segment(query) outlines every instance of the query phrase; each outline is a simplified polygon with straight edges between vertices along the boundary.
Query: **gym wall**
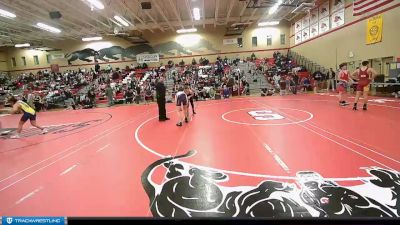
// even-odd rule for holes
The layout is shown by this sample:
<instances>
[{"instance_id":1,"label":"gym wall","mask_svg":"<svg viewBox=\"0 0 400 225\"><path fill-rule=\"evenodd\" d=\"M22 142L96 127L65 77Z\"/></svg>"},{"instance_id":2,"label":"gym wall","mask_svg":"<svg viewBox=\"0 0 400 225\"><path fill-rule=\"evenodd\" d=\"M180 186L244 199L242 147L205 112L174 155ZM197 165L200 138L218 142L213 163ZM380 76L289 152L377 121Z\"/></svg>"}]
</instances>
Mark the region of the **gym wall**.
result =
<instances>
[{"instance_id":1,"label":"gym wall","mask_svg":"<svg viewBox=\"0 0 400 225\"><path fill-rule=\"evenodd\" d=\"M350 66L355 67L362 61L365 60L380 58L386 58L391 57L392 59L400 56L400 44L399 40L400 34L399 24L400 18L400 1L394 1L390 6L398 6L382 13L383 17L383 37L382 42L369 45L366 44L367 19L375 14L353 17L353 8L351 0L345 0L345 8L345 24L342 26L302 43L295 45L294 34L294 23L298 18L294 20L290 30L290 45L292 50L317 63L327 68L338 68L338 65L343 62L355 62ZM384 68L378 68L382 73L385 73ZM331 10L333 3L331 0ZM376 63L375 65L379 67Z\"/></svg>"},{"instance_id":2,"label":"gym wall","mask_svg":"<svg viewBox=\"0 0 400 225\"><path fill-rule=\"evenodd\" d=\"M224 37L225 32L225 28L215 28L212 26L207 26L205 30L199 28L197 33L183 34L179 35L172 31L164 32L158 31L154 33L148 32L144 32L144 38L149 41L148 45L163 53L164 57L160 59L160 63L152 63L148 66L159 66L161 62L165 65L170 60L177 64L183 59L186 63L190 63L194 57L198 63L200 57L205 57L213 63L218 56L225 57L236 57L245 58L250 56L254 52L257 57L271 57L274 51L278 50L286 53L289 46L289 33L290 25L287 23L283 23L275 27L251 27L246 29L241 36L232 36ZM70 62L73 65L68 65L68 58L52 59L50 55L54 54L63 55L69 55L74 52L89 48L93 49L97 51L114 46L118 46L125 49L134 45L122 39L110 36L106 36L102 41L94 42L70 41L54 42L50 42L46 44L50 47L61 49L61 51L55 52L50 52L11 48L6 52L8 70L12 74L19 74L25 72L36 72L37 70L50 69L50 64L58 64L61 71L72 69L85 68L93 68L94 63L92 55L88 59L92 62L86 62L78 59ZM121 59L121 54L114 55L119 59L106 61L99 60L100 65L104 68L107 64L111 64L113 68L117 67L122 68L133 63L136 63L134 59L129 58ZM240 47L236 44L224 45L223 38L237 38L242 37L244 46ZM272 37L272 41L271 45L267 45L267 38L268 34ZM257 36L257 46L253 46L252 38ZM38 56L39 64L35 64L34 60L34 56ZM281 34L285 34L284 43L281 43ZM16 66L12 66L12 58L16 59ZM26 67L22 61L22 57L26 58ZM181 52L176 49L182 47ZM47 57L50 57L50 62L47 61Z\"/></svg>"},{"instance_id":3,"label":"gym wall","mask_svg":"<svg viewBox=\"0 0 400 225\"><path fill-rule=\"evenodd\" d=\"M7 56L5 52L0 52L0 72L4 72L8 71L7 58Z\"/></svg>"}]
</instances>

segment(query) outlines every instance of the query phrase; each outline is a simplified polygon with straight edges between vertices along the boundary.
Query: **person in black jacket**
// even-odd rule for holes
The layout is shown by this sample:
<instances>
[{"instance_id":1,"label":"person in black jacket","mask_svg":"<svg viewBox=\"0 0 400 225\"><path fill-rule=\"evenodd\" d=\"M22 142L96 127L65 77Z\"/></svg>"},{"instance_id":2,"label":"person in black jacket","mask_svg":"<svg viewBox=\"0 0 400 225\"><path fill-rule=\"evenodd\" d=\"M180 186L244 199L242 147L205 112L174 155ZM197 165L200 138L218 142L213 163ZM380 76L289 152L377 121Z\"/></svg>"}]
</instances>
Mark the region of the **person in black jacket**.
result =
<instances>
[{"instance_id":1,"label":"person in black jacket","mask_svg":"<svg viewBox=\"0 0 400 225\"><path fill-rule=\"evenodd\" d=\"M159 112L159 121L164 121L169 120L166 115L166 107L165 109L166 102L165 98L166 92L166 88L164 84L164 78L161 76L158 81L156 85L156 95Z\"/></svg>"}]
</instances>

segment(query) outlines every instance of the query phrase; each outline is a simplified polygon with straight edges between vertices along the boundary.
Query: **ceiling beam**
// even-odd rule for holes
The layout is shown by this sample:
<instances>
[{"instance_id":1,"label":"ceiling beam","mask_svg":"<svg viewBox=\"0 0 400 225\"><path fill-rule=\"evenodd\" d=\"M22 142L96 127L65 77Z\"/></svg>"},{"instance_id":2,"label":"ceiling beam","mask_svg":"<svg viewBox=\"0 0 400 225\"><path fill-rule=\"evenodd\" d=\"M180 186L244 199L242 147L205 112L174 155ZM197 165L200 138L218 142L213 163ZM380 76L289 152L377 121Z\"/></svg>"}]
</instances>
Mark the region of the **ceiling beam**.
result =
<instances>
[{"instance_id":1,"label":"ceiling beam","mask_svg":"<svg viewBox=\"0 0 400 225\"><path fill-rule=\"evenodd\" d=\"M159 13L160 13L164 20L165 20L172 31L175 31L174 25L173 27L170 22L163 11L163 9L162 11L156 0L153 0L152 2L155 7Z\"/></svg>"},{"instance_id":2,"label":"ceiling beam","mask_svg":"<svg viewBox=\"0 0 400 225\"><path fill-rule=\"evenodd\" d=\"M62 6L66 6L71 9L76 13L78 12L80 16L77 18L82 19L84 19L81 17L85 17L90 19L100 24L109 29L113 28L109 25L100 20L93 15L92 14L94 13L89 10L89 9L87 5L86 5L80 0L77 2L72 1L74 0L70 0L66 1L58 1L57 3L64 5L59 7L63 9L65 9L66 8ZM82 5L87 8L88 8L88 10L85 10L85 8L81 7ZM107 19L107 18L105 15L104 17ZM102 14L98 14L101 15L102 17Z\"/></svg>"},{"instance_id":3,"label":"ceiling beam","mask_svg":"<svg viewBox=\"0 0 400 225\"><path fill-rule=\"evenodd\" d=\"M34 33L39 37L41 37L46 40L47 35L42 35L43 32L35 32L36 30L39 31L38 28L36 28L32 22L32 19L36 18L44 22L46 22L50 24L48 20L35 14L28 10L25 9L27 8L20 5L15 5L16 1L12 1L12 4L11 2L6 5L9 7L7 8L11 8L17 12L22 12L20 13L21 14L17 13L18 17L15 19L10 20L10 23L14 26L19 26L15 24L23 24L27 27L26 30L28 30ZM55 39L64 39L63 37L54 35L52 37ZM69 35L63 34L68 38L72 38L74 37ZM0 1L3 4L7 4L3 1L4 0Z\"/></svg>"},{"instance_id":4,"label":"ceiling beam","mask_svg":"<svg viewBox=\"0 0 400 225\"><path fill-rule=\"evenodd\" d=\"M279 6L277 10L274 14L270 15L269 14L267 9L260 17L257 22L258 23L265 19L268 20L269 18L273 18L276 19L275 16L279 14L279 13L282 9L284 7ZM283 3L287 3L285 2L287 1L283 0ZM289 2L291 3L294 1L292 0ZM289 10L290 13L293 10ZM285 16L287 16L286 14Z\"/></svg>"},{"instance_id":5,"label":"ceiling beam","mask_svg":"<svg viewBox=\"0 0 400 225\"><path fill-rule=\"evenodd\" d=\"M216 0L215 4L215 8L214 23L214 28L216 28L217 21L218 17L219 4L220 0Z\"/></svg>"},{"instance_id":6,"label":"ceiling beam","mask_svg":"<svg viewBox=\"0 0 400 225\"><path fill-rule=\"evenodd\" d=\"M231 14L233 8L235 4L234 3L235 0L230 0L229 7L227 14L226 20L226 24L228 24L228 21Z\"/></svg>"},{"instance_id":7,"label":"ceiling beam","mask_svg":"<svg viewBox=\"0 0 400 225\"><path fill-rule=\"evenodd\" d=\"M58 26L59 28L65 31L65 30L72 31L71 33L75 33L74 36L74 37L79 36L81 36L82 33L86 33L79 30L73 29L71 25L65 25L60 22L59 21ZM19 3L26 7L23 8L27 8L31 7L36 10L42 14L47 15L48 13L49 12L45 9L41 7L39 7L35 4L26 4L26 1L20 1ZM33 13L33 14L29 12L29 14L38 18L45 22L51 23L51 21L47 18ZM64 19L64 20L61 21L64 22L68 23L68 21ZM28 13L27 11L26 13ZM70 22L69 24L71 24ZM72 25L74 25L73 23Z\"/></svg>"},{"instance_id":8,"label":"ceiling beam","mask_svg":"<svg viewBox=\"0 0 400 225\"><path fill-rule=\"evenodd\" d=\"M170 4L170 5L173 9L173 11L180 24L182 29L184 29L184 27L182 21L178 12L175 5L172 0L168 0Z\"/></svg>"},{"instance_id":9,"label":"ceiling beam","mask_svg":"<svg viewBox=\"0 0 400 225\"><path fill-rule=\"evenodd\" d=\"M204 22L206 18L205 17L205 1L207 0L202 0L202 17L203 17L202 21L203 25L203 29L205 29L205 22Z\"/></svg>"},{"instance_id":10,"label":"ceiling beam","mask_svg":"<svg viewBox=\"0 0 400 225\"><path fill-rule=\"evenodd\" d=\"M145 13L153 22L154 23L159 26L159 28L163 33L164 31L164 30L158 23L151 15L148 11L149 10L144 10Z\"/></svg>"},{"instance_id":11,"label":"ceiling beam","mask_svg":"<svg viewBox=\"0 0 400 225\"><path fill-rule=\"evenodd\" d=\"M192 23L192 27L194 27L194 20L192 12L189 1L187 0L185 0L185 4L188 11L189 16Z\"/></svg>"},{"instance_id":12,"label":"ceiling beam","mask_svg":"<svg viewBox=\"0 0 400 225\"><path fill-rule=\"evenodd\" d=\"M258 8L257 8L253 9L253 10L251 14L251 15L246 22L247 23L252 20L253 17L256 12L257 12Z\"/></svg>"},{"instance_id":13,"label":"ceiling beam","mask_svg":"<svg viewBox=\"0 0 400 225\"><path fill-rule=\"evenodd\" d=\"M63 15L63 21L74 26L78 27L80 32L88 34L92 34L97 32L99 31L99 27L87 22L88 21L84 20L78 21L82 23L84 24L80 24L77 23L73 21L75 18L71 17L70 14L66 13L67 14ZM58 6L56 6L53 4L51 4L55 1L51 1L49 2L45 0L40 0L40 3L54 9L57 9L58 11ZM87 26L82 25L85 24L92 28L92 30L90 30Z\"/></svg>"},{"instance_id":14,"label":"ceiling beam","mask_svg":"<svg viewBox=\"0 0 400 225\"><path fill-rule=\"evenodd\" d=\"M150 28L145 28L147 27L145 22L139 17L136 14L124 0L123 2L117 1L112 1L109 3L116 2L123 4L124 7L133 15L135 19L139 21L143 26L144 27L146 27L142 30L146 30L146 29L153 33L155 32ZM135 27L137 27L136 25L135 23Z\"/></svg>"},{"instance_id":15,"label":"ceiling beam","mask_svg":"<svg viewBox=\"0 0 400 225\"><path fill-rule=\"evenodd\" d=\"M243 8L241 9L240 13L240 17L242 17L247 7L247 2L244 2Z\"/></svg>"},{"instance_id":16,"label":"ceiling beam","mask_svg":"<svg viewBox=\"0 0 400 225\"><path fill-rule=\"evenodd\" d=\"M5 23L1 21L0 22L0 27L1 25L0 32L4 32L8 34L11 40L12 39L19 38L19 39L27 41L27 42L31 40L36 41L42 41L43 39L43 38L34 34L28 33L30 34L24 33L20 30L24 30L24 28L17 27L13 26L10 24ZM51 40L57 40L54 38L47 38Z\"/></svg>"},{"instance_id":17,"label":"ceiling beam","mask_svg":"<svg viewBox=\"0 0 400 225\"><path fill-rule=\"evenodd\" d=\"M236 17L232 16L229 18L229 22L236 22L240 20L241 19L244 21L249 20L252 18L248 16L240 18L237 15ZM207 25L213 25L215 21L214 18L214 17L206 19L205 18L204 23ZM147 27L155 29L158 29L158 25L153 23L154 22L150 22L146 24L146 28ZM171 24L176 27L178 27L182 24L180 22L175 20L176 21L171 21ZM189 26L191 25L191 21L189 20L184 20L186 21L182 21L183 26ZM165 22L158 22L159 25L163 26L167 26L167 23ZM142 25L138 25L138 28L141 29L147 29Z\"/></svg>"},{"instance_id":18,"label":"ceiling beam","mask_svg":"<svg viewBox=\"0 0 400 225\"><path fill-rule=\"evenodd\" d=\"M152 22L158 25L158 22L153 18L149 12L149 10L143 10L146 15L152 20L150 21L154 21ZM163 32L165 31L159 24L159 29ZM140 4L140 2L141 1L137 0L137 3Z\"/></svg>"}]
</instances>

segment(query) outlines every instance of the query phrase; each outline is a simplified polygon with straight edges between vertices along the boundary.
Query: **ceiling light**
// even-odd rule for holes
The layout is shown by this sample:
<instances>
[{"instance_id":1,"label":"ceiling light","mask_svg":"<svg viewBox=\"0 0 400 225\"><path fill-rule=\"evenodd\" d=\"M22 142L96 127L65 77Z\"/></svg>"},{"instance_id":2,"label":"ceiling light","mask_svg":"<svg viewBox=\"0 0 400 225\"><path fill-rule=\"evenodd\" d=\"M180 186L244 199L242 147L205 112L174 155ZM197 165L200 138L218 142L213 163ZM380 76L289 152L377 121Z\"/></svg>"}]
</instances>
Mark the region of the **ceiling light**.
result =
<instances>
[{"instance_id":1,"label":"ceiling light","mask_svg":"<svg viewBox=\"0 0 400 225\"><path fill-rule=\"evenodd\" d=\"M18 48L24 47L28 47L31 45L29 43L26 43L22 44L16 44L15 47Z\"/></svg>"},{"instance_id":2,"label":"ceiling light","mask_svg":"<svg viewBox=\"0 0 400 225\"><path fill-rule=\"evenodd\" d=\"M91 4L91 6L97 7L96 8L101 10L104 9L104 6L102 2L98 0L86 0L87 2Z\"/></svg>"},{"instance_id":3,"label":"ceiling light","mask_svg":"<svg viewBox=\"0 0 400 225\"><path fill-rule=\"evenodd\" d=\"M122 17L116 15L115 17L114 15L114 19L116 20L123 25L127 27L129 27L129 23Z\"/></svg>"},{"instance_id":4,"label":"ceiling light","mask_svg":"<svg viewBox=\"0 0 400 225\"><path fill-rule=\"evenodd\" d=\"M272 26L280 24L279 23L279 21L270 21L266 22L262 22L258 23L258 26Z\"/></svg>"},{"instance_id":5,"label":"ceiling light","mask_svg":"<svg viewBox=\"0 0 400 225\"><path fill-rule=\"evenodd\" d=\"M180 34L185 33L190 33L197 32L197 29L195 28L192 28L188 29L182 29L175 31Z\"/></svg>"},{"instance_id":6,"label":"ceiling light","mask_svg":"<svg viewBox=\"0 0 400 225\"><path fill-rule=\"evenodd\" d=\"M113 19L110 19L110 21L117 25L117 26L122 27L122 25Z\"/></svg>"},{"instance_id":7,"label":"ceiling light","mask_svg":"<svg viewBox=\"0 0 400 225\"><path fill-rule=\"evenodd\" d=\"M46 24L40 23L35 24L40 28L47 31L54 33L60 33L61 31L60 29L50 26Z\"/></svg>"},{"instance_id":8,"label":"ceiling light","mask_svg":"<svg viewBox=\"0 0 400 225\"><path fill-rule=\"evenodd\" d=\"M0 16L8 18L15 18L16 16L15 14L2 9L0 9Z\"/></svg>"},{"instance_id":9,"label":"ceiling light","mask_svg":"<svg viewBox=\"0 0 400 225\"><path fill-rule=\"evenodd\" d=\"M194 19L196 20L200 20L200 9L198 8L194 8L193 11Z\"/></svg>"},{"instance_id":10,"label":"ceiling light","mask_svg":"<svg viewBox=\"0 0 400 225\"><path fill-rule=\"evenodd\" d=\"M270 8L268 13L271 14L275 13L280 5L283 3L283 0L278 0L278 2L276 3Z\"/></svg>"},{"instance_id":11,"label":"ceiling light","mask_svg":"<svg viewBox=\"0 0 400 225\"><path fill-rule=\"evenodd\" d=\"M84 42L91 41L98 41L103 39L103 38L99 36L97 37L88 37L82 38L82 41L86 41Z\"/></svg>"}]
</instances>

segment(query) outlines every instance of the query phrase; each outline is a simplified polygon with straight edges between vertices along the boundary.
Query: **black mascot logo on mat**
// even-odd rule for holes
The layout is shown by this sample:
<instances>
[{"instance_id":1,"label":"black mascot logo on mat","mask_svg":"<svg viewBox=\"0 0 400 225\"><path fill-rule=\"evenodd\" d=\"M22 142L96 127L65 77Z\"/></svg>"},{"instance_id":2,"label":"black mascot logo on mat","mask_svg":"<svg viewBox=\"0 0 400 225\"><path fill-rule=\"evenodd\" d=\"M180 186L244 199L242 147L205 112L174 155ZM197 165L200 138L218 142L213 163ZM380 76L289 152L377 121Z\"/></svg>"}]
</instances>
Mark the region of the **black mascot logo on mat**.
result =
<instances>
[{"instance_id":1,"label":"black mascot logo on mat","mask_svg":"<svg viewBox=\"0 0 400 225\"><path fill-rule=\"evenodd\" d=\"M362 185L354 186L342 186L331 180L326 180L316 172L310 171L302 171L297 173L297 184L270 180L263 181L257 186L224 186L220 184L229 180L229 176L221 172L191 167L178 159L193 156L197 151L190 151L185 154L174 157L163 158L149 165L142 175L142 185L150 200L150 209L154 217L175 217L179 218L194 217L258 217L281 218L310 217L398 217L400 206L399 200L400 186L400 172L374 167L365 169L371 176L368 180L364 180ZM161 184L156 184L151 178L156 169L163 166L167 169L166 177Z\"/></svg>"}]
</instances>

